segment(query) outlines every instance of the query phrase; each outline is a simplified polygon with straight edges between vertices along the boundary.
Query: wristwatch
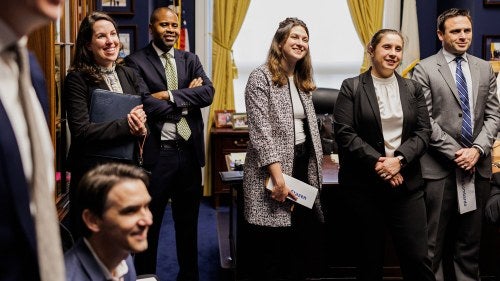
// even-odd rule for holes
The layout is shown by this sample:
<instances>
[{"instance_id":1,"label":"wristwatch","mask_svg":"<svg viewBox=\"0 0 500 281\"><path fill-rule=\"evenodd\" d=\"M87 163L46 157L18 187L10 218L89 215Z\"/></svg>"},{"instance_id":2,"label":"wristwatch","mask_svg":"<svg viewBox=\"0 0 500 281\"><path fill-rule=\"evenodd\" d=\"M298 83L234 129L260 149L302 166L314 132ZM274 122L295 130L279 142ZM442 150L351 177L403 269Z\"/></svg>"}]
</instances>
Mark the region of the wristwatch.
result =
<instances>
[{"instance_id":1,"label":"wristwatch","mask_svg":"<svg viewBox=\"0 0 500 281\"><path fill-rule=\"evenodd\" d=\"M479 145L473 145L472 148L475 148L478 152L480 157L481 156L483 155L483 152Z\"/></svg>"},{"instance_id":2,"label":"wristwatch","mask_svg":"<svg viewBox=\"0 0 500 281\"><path fill-rule=\"evenodd\" d=\"M407 162L404 156L400 155L397 155L396 158L398 158L400 162L401 167L404 167L407 163Z\"/></svg>"}]
</instances>

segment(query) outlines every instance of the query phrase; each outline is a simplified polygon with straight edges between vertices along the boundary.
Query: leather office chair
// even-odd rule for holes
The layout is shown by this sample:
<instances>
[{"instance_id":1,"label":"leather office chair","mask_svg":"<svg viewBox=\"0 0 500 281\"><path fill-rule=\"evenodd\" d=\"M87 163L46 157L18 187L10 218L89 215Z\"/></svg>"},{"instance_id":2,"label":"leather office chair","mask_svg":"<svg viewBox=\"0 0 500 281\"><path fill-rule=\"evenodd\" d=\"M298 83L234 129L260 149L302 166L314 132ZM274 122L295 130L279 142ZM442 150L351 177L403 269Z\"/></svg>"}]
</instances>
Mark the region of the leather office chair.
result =
<instances>
[{"instance_id":1,"label":"leather office chair","mask_svg":"<svg viewBox=\"0 0 500 281\"><path fill-rule=\"evenodd\" d=\"M318 87L313 93L312 99L317 116L319 114L333 114L334 106L337 99L339 93L338 89Z\"/></svg>"},{"instance_id":2,"label":"leather office chair","mask_svg":"<svg viewBox=\"0 0 500 281\"><path fill-rule=\"evenodd\" d=\"M312 99L316 114L318 122L318 126L320 133L323 151L325 155L337 152L337 146L334 140L333 123L333 114L335 103L337 99L339 93L339 89L327 88L317 88L312 95Z\"/></svg>"}]
</instances>

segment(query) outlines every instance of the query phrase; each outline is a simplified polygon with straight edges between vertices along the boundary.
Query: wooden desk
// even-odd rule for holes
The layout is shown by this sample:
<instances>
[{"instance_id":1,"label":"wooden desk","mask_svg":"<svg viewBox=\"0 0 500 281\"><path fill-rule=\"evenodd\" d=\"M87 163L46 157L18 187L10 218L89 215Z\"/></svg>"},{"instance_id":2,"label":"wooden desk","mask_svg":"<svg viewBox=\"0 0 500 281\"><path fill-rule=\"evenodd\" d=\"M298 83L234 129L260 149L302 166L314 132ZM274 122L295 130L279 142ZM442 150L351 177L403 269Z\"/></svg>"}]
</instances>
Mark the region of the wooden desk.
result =
<instances>
[{"instance_id":1,"label":"wooden desk","mask_svg":"<svg viewBox=\"0 0 500 281\"><path fill-rule=\"evenodd\" d=\"M231 193L232 194L229 207L229 211L222 211L217 213L219 244L219 248L221 267L228 269L236 269L238 252L238 248L244 248L240 241L245 240L243 230L245 226L243 216L241 192L237 192L241 189L242 183L242 178L238 179L224 180L222 178L224 172L220 172L222 174L218 177L222 183L229 185ZM333 162L330 156L323 156L322 164L323 176L323 187L327 188L332 187L338 184L338 164ZM226 167L224 171L228 170L230 159L227 154L224 158L226 162Z\"/></svg>"},{"instance_id":2,"label":"wooden desk","mask_svg":"<svg viewBox=\"0 0 500 281\"><path fill-rule=\"evenodd\" d=\"M219 206L221 196L230 194L230 185L222 181L218 173L222 171L226 171L226 166L225 155L235 152L246 152L249 139L249 135L248 130L234 130L230 128L215 128L215 127L211 129L210 138L211 136L211 152L211 189L215 207Z\"/></svg>"},{"instance_id":3,"label":"wooden desk","mask_svg":"<svg viewBox=\"0 0 500 281\"><path fill-rule=\"evenodd\" d=\"M349 207L343 199L342 191L338 186L338 164L334 163L329 156L324 156L323 161L323 186L321 194L326 222L326 241L328 270L324 280L354 280L356 271L356 252L354 248L357 242L355 237L348 231L356 228L357 222L349 218ZM245 278L244 273L238 273L237 262L237 256L242 259L241 250L244 250L245 230L245 224L242 214L242 203L241 192L237 193L242 185L241 181L231 181L232 197L230 209L224 214L218 213L218 219L225 220L225 224L219 226L219 241L221 257L221 265L225 268L235 269L236 280L240 280L239 276ZM500 250L499 228L485 223L483 231L480 264L482 280L498 280L496 276L500 276L500 269L498 265L500 261ZM399 263L390 235L387 233L384 266L384 280L402 280Z\"/></svg>"}]
</instances>

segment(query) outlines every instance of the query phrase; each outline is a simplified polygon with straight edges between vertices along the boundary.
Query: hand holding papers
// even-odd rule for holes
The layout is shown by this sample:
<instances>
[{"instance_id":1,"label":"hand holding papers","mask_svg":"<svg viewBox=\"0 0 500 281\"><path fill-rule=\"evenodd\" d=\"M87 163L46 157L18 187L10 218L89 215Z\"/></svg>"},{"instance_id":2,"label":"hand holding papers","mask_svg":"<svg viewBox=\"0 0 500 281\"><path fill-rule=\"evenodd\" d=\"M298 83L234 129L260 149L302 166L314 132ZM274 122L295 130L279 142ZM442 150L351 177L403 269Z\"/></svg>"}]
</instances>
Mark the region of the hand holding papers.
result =
<instances>
[{"instance_id":1,"label":"hand holding papers","mask_svg":"<svg viewBox=\"0 0 500 281\"><path fill-rule=\"evenodd\" d=\"M294 200L288 196L288 199L292 200L308 208L312 208L316 198L318 191L318 189L312 186L290 176L283 174L286 184L296 196L298 200ZM266 189L272 191L274 187L271 179L268 179L265 185Z\"/></svg>"}]
</instances>

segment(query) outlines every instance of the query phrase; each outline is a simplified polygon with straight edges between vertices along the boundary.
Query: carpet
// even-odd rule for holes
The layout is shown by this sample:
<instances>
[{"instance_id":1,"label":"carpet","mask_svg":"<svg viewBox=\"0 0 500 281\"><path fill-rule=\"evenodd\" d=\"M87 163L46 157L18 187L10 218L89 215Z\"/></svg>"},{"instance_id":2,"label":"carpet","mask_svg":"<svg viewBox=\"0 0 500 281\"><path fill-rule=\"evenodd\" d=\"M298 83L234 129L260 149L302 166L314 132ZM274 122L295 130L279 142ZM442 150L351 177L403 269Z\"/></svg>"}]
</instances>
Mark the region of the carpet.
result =
<instances>
[{"instance_id":1,"label":"carpet","mask_svg":"<svg viewBox=\"0 0 500 281\"><path fill-rule=\"evenodd\" d=\"M219 251L217 233L216 210L211 205L210 198L204 197L201 202L200 207L198 227L198 257L200 281L217 281L224 280L226 273L220 267ZM161 281L175 281L177 276L178 269L176 253L175 239L171 208L169 203L166 209L160 234L160 241L159 241L157 274Z\"/></svg>"}]
</instances>

